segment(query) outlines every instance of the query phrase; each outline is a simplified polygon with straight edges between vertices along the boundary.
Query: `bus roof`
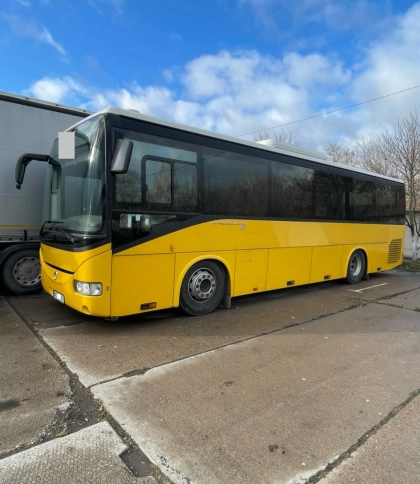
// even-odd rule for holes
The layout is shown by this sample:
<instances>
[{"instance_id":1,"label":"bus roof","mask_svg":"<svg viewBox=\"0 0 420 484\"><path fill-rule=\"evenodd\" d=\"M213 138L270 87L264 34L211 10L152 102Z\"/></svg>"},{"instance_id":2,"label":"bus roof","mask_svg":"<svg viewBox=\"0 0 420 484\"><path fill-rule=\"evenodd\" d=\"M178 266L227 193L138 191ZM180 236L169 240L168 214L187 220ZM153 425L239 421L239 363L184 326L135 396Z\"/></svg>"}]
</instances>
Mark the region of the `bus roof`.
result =
<instances>
[{"instance_id":1,"label":"bus roof","mask_svg":"<svg viewBox=\"0 0 420 484\"><path fill-rule=\"evenodd\" d=\"M296 158L308 160L320 164L334 167L338 167L351 172L359 173L399 183L404 183L399 179L390 177L373 172L338 163L328 161L326 155L322 153L291 144L283 143L279 141L270 139L257 142L242 140L238 138L174 122L165 120L140 113L137 110L125 109L114 107L107 107L70 127L69 130L80 124L90 118L102 114L114 114L129 118L167 127L221 140L262 150L284 154Z\"/></svg>"}]
</instances>

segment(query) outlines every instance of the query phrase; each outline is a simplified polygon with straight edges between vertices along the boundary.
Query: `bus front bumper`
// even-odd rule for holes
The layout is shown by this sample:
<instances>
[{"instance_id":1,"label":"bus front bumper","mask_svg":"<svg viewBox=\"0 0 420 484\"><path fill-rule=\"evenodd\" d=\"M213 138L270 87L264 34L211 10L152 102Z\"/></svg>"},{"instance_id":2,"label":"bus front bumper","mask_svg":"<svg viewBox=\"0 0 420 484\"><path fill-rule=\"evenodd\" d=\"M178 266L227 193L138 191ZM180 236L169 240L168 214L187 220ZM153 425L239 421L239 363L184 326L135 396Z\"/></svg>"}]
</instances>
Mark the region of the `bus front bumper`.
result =
<instances>
[{"instance_id":1,"label":"bus front bumper","mask_svg":"<svg viewBox=\"0 0 420 484\"><path fill-rule=\"evenodd\" d=\"M110 317L110 270L106 271L106 267L110 268L110 260L111 256L110 252L107 252L88 260L82 264L74 274L49 265L43 258L41 252L41 262L42 274L41 279L44 290L59 302L68 306L82 313L93 316ZM75 290L75 281L97 283L101 283L101 294L96 296L80 294Z\"/></svg>"}]
</instances>

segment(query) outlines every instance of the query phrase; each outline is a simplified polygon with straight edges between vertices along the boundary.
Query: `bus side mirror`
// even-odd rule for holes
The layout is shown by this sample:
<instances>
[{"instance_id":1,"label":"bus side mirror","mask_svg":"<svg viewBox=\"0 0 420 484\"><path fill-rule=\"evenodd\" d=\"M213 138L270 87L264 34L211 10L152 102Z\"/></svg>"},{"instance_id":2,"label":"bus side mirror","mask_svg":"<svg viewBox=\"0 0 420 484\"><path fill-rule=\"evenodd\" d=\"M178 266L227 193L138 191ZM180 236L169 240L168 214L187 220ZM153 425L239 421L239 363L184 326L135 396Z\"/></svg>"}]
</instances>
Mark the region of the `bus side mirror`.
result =
<instances>
[{"instance_id":1,"label":"bus side mirror","mask_svg":"<svg viewBox=\"0 0 420 484\"><path fill-rule=\"evenodd\" d=\"M123 174L127 172L133 148L133 141L126 139L118 139L114 152L111 164L111 173L119 174Z\"/></svg>"},{"instance_id":2,"label":"bus side mirror","mask_svg":"<svg viewBox=\"0 0 420 484\"><path fill-rule=\"evenodd\" d=\"M48 155L27 153L20 156L16 162L15 173L16 188L20 190L24 178L26 167L32 160L44 161L48 161L49 157Z\"/></svg>"}]
</instances>

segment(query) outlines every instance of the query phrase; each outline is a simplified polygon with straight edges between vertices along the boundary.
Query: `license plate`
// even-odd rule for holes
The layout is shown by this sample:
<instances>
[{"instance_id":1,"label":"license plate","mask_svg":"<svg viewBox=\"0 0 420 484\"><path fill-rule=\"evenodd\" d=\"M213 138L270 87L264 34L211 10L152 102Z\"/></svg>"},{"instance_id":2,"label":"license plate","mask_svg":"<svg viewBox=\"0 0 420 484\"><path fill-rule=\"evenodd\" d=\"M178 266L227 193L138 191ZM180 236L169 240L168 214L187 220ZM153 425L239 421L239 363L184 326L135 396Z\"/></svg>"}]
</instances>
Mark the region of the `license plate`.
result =
<instances>
[{"instance_id":1,"label":"license plate","mask_svg":"<svg viewBox=\"0 0 420 484\"><path fill-rule=\"evenodd\" d=\"M64 295L61 294L54 290L52 294L53 298L60 302L60 303L64 304L65 300Z\"/></svg>"}]
</instances>

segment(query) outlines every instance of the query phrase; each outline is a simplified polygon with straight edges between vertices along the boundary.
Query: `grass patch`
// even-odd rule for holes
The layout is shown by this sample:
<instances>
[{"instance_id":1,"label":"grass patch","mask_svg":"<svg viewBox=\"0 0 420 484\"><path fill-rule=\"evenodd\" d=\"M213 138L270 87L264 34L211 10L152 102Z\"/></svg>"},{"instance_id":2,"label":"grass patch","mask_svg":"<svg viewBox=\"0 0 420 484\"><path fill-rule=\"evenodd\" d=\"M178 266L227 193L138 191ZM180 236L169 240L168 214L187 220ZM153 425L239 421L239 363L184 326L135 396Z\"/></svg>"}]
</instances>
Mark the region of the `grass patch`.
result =
<instances>
[{"instance_id":1,"label":"grass patch","mask_svg":"<svg viewBox=\"0 0 420 484\"><path fill-rule=\"evenodd\" d=\"M65 428L63 429L54 436L56 437L63 437L67 435L67 429Z\"/></svg>"},{"instance_id":2,"label":"grass patch","mask_svg":"<svg viewBox=\"0 0 420 484\"><path fill-rule=\"evenodd\" d=\"M404 260L402 265L399 268L403 270L414 272L420 272L420 260L414 261L410 260L406 259L408 260Z\"/></svg>"}]
</instances>

